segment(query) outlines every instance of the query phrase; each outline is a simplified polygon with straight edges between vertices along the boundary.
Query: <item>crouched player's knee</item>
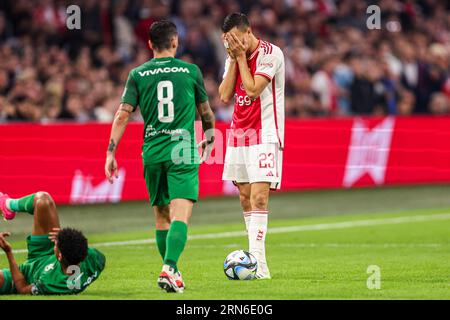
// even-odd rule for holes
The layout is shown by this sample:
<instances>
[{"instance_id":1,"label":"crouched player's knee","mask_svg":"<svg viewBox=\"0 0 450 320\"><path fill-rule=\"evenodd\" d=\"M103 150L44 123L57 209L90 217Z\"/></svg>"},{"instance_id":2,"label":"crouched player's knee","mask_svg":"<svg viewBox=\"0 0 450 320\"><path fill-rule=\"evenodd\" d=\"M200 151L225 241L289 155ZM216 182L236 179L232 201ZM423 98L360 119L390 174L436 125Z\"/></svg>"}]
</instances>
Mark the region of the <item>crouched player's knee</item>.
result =
<instances>
[{"instance_id":1,"label":"crouched player's knee","mask_svg":"<svg viewBox=\"0 0 450 320\"><path fill-rule=\"evenodd\" d=\"M48 192L43 192L37 192L35 197L35 201L36 205L41 205L52 206L54 205L54 201L51 196Z\"/></svg>"}]
</instances>

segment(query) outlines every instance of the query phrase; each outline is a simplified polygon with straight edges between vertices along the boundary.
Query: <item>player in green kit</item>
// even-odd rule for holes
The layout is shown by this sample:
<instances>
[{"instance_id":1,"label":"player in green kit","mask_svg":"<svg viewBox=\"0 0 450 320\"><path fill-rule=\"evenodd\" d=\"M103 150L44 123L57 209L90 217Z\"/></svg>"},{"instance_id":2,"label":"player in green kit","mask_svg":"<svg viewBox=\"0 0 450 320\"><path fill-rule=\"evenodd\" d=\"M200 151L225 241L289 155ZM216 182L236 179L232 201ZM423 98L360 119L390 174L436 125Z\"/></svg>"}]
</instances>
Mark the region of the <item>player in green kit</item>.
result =
<instances>
[{"instance_id":1,"label":"player in green kit","mask_svg":"<svg viewBox=\"0 0 450 320\"><path fill-rule=\"evenodd\" d=\"M27 238L28 256L26 261L20 265L16 263L11 245L6 240L10 232L0 232L0 247L5 253L9 263L9 269L0 270L0 295L8 294L57 295L81 293L94 281L98 278L105 266L105 256L97 250L88 247L87 240L80 231L69 228L60 229L59 219L54 201L48 193L40 192L17 199L13 199L0 192L0 212L5 220L13 220L17 212L25 212L33 215L34 221L31 235Z\"/></svg>"},{"instance_id":2,"label":"player in green kit","mask_svg":"<svg viewBox=\"0 0 450 320\"><path fill-rule=\"evenodd\" d=\"M180 256L184 249L187 239L188 222L191 215L194 202L198 200L198 167L210 154L214 140L214 115L209 104L201 72L197 66L175 58L178 42L177 28L172 22L164 20L152 24L149 33L149 45L154 53L154 58L130 71L121 102L113 123L106 159L105 173L111 184L119 172L115 155L117 146L123 135L131 113L139 106L144 122L143 144L142 153L145 179L156 220L156 238L157 246L163 260L163 266L157 282L159 287L169 292L183 292L185 286L177 265ZM197 109L200 116L206 139L201 142L202 154L200 159L195 138L194 126Z\"/></svg>"}]
</instances>

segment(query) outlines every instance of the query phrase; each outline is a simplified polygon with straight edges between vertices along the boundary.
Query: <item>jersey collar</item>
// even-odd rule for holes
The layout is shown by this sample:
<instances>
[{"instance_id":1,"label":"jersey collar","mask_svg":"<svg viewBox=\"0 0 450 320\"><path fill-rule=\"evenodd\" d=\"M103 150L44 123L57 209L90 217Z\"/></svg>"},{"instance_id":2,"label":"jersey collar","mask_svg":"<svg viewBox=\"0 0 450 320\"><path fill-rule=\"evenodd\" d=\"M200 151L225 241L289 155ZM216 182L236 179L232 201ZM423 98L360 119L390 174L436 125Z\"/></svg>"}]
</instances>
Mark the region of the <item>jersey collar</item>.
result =
<instances>
[{"instance_id":1,"label":"jersey collar","mask_svg":"<svg viewBox=\"0 0 450 320\"><path fill-rule=\"evenodd\" d=\"M259 48L260 48L261 41L258 37L258 44L257 46L251 54L247 60L249 60L253 59L256 54L257 53Z\"/></svg>"},{"instance_id":2,"label":"jersey collar","mask_svg":"<svg viewBox=\"0 0 450 320\"><path fill-rule=\"evenodd\" d=\"M175 59L174 57L164 57L160 58L153 58L152 61L159 63L164 63L169 62Z\"/></svg>"}]
</instances>

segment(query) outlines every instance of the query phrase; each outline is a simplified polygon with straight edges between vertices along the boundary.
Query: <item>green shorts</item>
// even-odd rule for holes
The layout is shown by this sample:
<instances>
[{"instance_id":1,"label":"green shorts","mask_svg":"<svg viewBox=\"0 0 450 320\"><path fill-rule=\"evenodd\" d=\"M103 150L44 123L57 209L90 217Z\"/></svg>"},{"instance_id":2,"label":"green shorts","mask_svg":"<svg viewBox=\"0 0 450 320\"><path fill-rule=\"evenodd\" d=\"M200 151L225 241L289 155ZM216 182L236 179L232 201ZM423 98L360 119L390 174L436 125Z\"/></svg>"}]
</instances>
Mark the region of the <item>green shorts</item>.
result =
<instances>
[{"instance_id":1,"label":"green shorts","mask_svg":"<svg viewBox=\"0 0 450 320\"><path fill-rule=\"evenodd\" d=\"M151 205L168 205L172 199L188 199L194 201L194 202L198 200L199 183L198 178L198 164L176 164L171 161L167 161L159 163L144 165L144 175L150 198Z\"/></svg>"},{"instance_id":2,"label":"green shorts","mask_svg":"<svg viewBox=\"0 0 450 320\"><path fill-rule=\"evenodd\" d=\"M33 274L42 267L42 264L46 263L48 255L54 255L54 243L48 239L48 235L31 235L27 237L27 242L28 254L27 259L24 263L19 266L19 268L26 280L33 279ZM15 294L16 292L13 281L11 273L9 269L4 269L0 271L2 272L4 281L3 285L0 289L0 295L11 294Z\"/></svg>"}]
</instances>

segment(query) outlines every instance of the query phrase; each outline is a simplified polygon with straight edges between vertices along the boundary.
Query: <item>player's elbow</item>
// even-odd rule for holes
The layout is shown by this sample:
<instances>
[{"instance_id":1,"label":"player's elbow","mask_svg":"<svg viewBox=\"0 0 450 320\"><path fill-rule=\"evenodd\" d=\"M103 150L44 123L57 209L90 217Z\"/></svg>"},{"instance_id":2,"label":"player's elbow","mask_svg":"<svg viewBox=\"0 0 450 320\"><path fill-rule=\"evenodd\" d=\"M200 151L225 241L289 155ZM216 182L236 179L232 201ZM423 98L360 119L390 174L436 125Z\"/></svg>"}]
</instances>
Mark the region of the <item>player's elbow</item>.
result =
<instances>
[{"instance_id":1,"label":"player's elbow","mask_svg":"<svg viewBox=\"0 0 450 320\"><path fill-rule=\"evenodd\" d=\"M22 295L26 295L31 293L31 291L28 285L24 284L23 285L19 285L17 286L16 284L16 289L17 293Z\"/></svg>"},{"instance_id":2,"label":"player's elbow","mask_svg":"<svg viewBox=\"0 0 450 320\"><path fill-rule=\"evenodd\" d=\"M215 117L214 112L210 111L208 112L202 116L202 118L203 120L208 122L210 123L214 123L215 121Z\"/></svg>"},{"instance_id":3,"label":"player's elbow","mask_svg":"<svg viewBox=\"0 0 450 320\"><path fill-rule=\"evenodd\" d=\"M249 91L251 90L247 91L246 92L248 97L252 100L254 100L258 98L260 94L261 93L254 91Z\"/></svg>"},{"instance_id":4,"label":"player's elbow","mask_svg":"<svg viewBox=\"0 0 450 320\"><path fill-rule=\"evenodd\" d=\"M219 96L221 102L225 104L228 104L230 102L231 98L231 96L230 95L220 94L220 98Z\"/></svg>"},{"instance_id":5,"label":"player's elbow","mask_svg":"<svg viewBox=\"0 0 450 320\"><path fill-rule=\"evenodd\" d=\"M228 104L230 101L232 96L233 95L228 92L221 86L219 89L219 98L222 103Z\"/></svg>"},{"instance_id":6,"label":"player's elbow","mask_svg":"<svg viewBox=\"0 0 450 320\"><path fill-rule=\"evenodd\" d=\"M22 288L21 289L17 289L18 294L23 295L27 295L31 293L26 290Z\"/></svg>"},{"instance_id":7,"label":"player's elbow","mask_svg":"<svg viewBox=\"0 0 450 320\"><path fill-rule=\"evenodd\" d=\"M119 110L116 114L115 118L115 122L118 124L127 124L129 120L130 114L127 112L126 112Z\"/></svg>"},{"instance_id":8,"label":"player's elbow","mask_svg":"<svg viewBox=\"0 0 450 320\"><path fill-rule=\"evenodd\" d=\"M219 98L222 103L228 104L233 96L233 91L224 87L224 84L222 83L219 88Z\"/></svg>"}]
</instances>

